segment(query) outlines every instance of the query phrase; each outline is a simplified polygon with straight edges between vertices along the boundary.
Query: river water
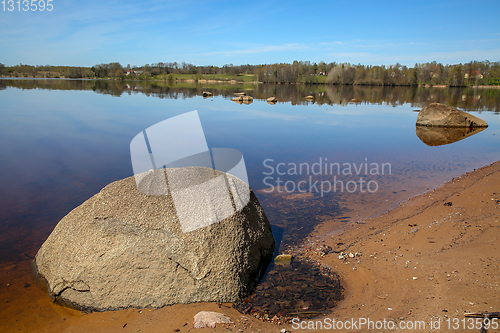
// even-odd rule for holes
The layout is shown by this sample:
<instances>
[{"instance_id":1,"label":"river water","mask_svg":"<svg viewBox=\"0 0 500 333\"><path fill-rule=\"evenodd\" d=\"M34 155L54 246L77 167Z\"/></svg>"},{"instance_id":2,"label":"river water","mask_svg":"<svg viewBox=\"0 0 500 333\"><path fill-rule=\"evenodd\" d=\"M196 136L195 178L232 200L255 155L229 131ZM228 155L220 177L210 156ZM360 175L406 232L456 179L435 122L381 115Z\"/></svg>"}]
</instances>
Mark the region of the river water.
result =
<instances>
[{"instance_id":1,"label":"river water","mask_svg":"<svg viewBox=\"0 0 500 333\"><path fill-rule=\"evenodd\" d=\"M415 195L462 174L500 159L500 89L380 87L281 85L182 84L78 80L0 80L0 171L3 177L0 193L0 326L11 331L14 324L44 322L44 315L51 305L46 295L34 286L29 266L38 249L60 219L110 182L133 175L129 149L132 138L147 127L174 116L197 109L209 148L235 148L243 154L251 187L255 192L277 234L281 249L298 244L321 224L330 221L336 227L382 212ZM420 139L415 127L417 111L430 102L439 102L465 110L485 120L490 125L487 129L473 133L458 133L459 141L443 145ZM236 92L243 92L255 98L249 105L232 102ZM266 103L266 97L277 97L277 104ZM214 96L203 98L202 91L210 91ZM457 138L457 133L444 133L450 137ZM315 96L312 100L304 99L309 95Z\"/></svg>"}]
</instances>

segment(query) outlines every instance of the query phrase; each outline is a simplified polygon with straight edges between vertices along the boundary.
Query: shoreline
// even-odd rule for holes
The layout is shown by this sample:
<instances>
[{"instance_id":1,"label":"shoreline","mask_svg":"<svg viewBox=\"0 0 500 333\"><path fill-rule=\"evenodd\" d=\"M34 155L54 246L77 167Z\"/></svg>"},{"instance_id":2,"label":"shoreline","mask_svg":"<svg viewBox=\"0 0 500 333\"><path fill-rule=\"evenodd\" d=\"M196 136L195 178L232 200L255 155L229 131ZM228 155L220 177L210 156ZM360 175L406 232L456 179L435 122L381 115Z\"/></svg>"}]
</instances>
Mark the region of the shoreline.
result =
<instances>
[{"instance_id":1,"label":"shoreline","mask_svg":"<svg viewBox=\"0 0 500 333\"><path fill-rule=\"evenodd\" d=\"M303 254L329 266L340 276L346 288L345 299L334 310L333 317L343 320L358 318L387 319L395 322L420 320L427 322L441 320L442 326L449 319L462 320L467 312L497 311L500 307L500 290L497 278L500 274L497 246L500 228L500 160L489 165L464 174L419 195L410 198L384 213L349 225L323 238L313 234L309 239L317 244L309 247ZM335 253L322 257L314 252L318 242L331 247ZM339 254L362 253L362 257L339 259ZM457 331L466 331L461 327Z\"/></svg>"},{"instance_id":2,"label":"shoreline","mask_svg":"<svg viewBox=\"0 0 500 333\"><path fill-rule=\"evenodd\" d=\"M464 319L463 312L496 311L500 308L500 289L498 281L500 274L500 259L494 256L499 253L498 240L500 228L500 160L479 169L466 173L425 192L405 200L395 207L376 216L354 221L349 225L326 236L317 234L322 231L322 224L308 237L301 255L329 267L342 278L346 296L333 310L333 314L317 319L332 318L338 320L348 320L355 318L385 319L397 322L413 320L440 320L443 326L448 318ZM8 288L17 288L19 300L28 308L10 310L2 331L73 332L89 332L103 329L108 332L185 332L192 331L193 316L199 311L214 311L223 313L231 318L235 324L219 325L210 332L227 332L227 327L234 331L253 332L277 332L283 329L297 331L291 324L281 325L261 321L250 314L244 315L232 308L230 304L202 303L168 306L158 309L130 309L115 311L86 313L64 307L50 302L45 291L31 286L31 293L27 293L26 284L33 283L29 277L15 278L29 261L23 261L17 270L4 271L17 282ZM359 252L361 256L339 260L340 253ZM334 250L325 255L316 249L326 245Z\"/></svg>"},{"instance_id":3,"label":"shoreline","mask_svg":"<svg viewBox=\"0 0 500 333\"><path fill-rule=\"evenodd\" d=\"M434 88L459 88L500 89L500 85L477 85L469 86L465 85L459 86L453 86L442 84L433 85L427 84L407 85L362 84L337 84L325 82L273 82L251 81L236 80L234 79L228 80L206 79L177 79L170 81L167 79L148 79L132 78L128 79L112 78L71 78L61 77L57 78L53 77L36 77L31 76L23 77L0 76L0 79L24 80L35 79L58 80L93 80L131 82L169 82L174 83L178 82L183 83L214 84L224 83L235 84L266 84L289 85L314 85L337 86L355 86L378 87L411 87Z\"/></svg>"}]
</instances>

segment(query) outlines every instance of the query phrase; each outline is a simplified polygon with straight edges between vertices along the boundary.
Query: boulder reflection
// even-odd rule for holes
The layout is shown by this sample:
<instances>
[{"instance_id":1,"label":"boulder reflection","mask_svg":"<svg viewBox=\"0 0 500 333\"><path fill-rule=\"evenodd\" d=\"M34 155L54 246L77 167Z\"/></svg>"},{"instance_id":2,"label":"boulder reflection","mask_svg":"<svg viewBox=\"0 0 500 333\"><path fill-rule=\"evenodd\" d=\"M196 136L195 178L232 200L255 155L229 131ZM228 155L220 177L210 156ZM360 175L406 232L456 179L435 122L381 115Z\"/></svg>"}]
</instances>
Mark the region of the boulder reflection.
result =
<instances>
[{"instance_id":1,"label":"boulder reflection","mask_svg":"<svg viewBox=\"0 0 500 333\"><path fill-rule=\"evenodd\" d=\"M422 142L429 146L439 146L453 143L478 133L486 129L486 127L468 127L464 128L448 127L440 127L420 126L416 126L416 134Z\"/></svg>"}]
</instances>

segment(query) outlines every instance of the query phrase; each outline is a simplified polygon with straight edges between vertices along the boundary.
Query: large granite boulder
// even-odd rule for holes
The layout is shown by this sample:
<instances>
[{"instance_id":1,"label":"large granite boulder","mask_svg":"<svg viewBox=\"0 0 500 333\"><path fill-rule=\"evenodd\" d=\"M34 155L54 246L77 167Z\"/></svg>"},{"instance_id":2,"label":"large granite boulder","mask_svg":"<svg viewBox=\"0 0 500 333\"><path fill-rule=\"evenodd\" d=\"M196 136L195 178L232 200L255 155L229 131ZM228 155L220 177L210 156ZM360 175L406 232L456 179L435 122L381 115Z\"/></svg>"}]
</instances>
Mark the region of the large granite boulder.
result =
<instances>
[{"instance_id":1,"label":"large granite boulder","mask_svg":"<svg viewBox=\"0 0 500 333\"><path fill-rule=\"evenodd\" d=\"M487 123L481 119L462 111L445 105L440 103L432 103L422 108L418 115L416 125L421 126L451 127L488 127Z\"/></svg>"},{"instance_id":2,"label":"large granite boulder","mask_svg":"<svg viewBox=\"0 0 500 333\"><path fill-rule=\"evenodd\" d=\"M103 310L133 307L159 307L170 304L208 301L233 302L241 300L250 290L264 265L271 260L275 245L270 225L255 195L251 190L248 203L238 212L233 200L234 214L216 223L186 232L181 229L172 195L147 195L138 191L133 176L109 184L98 193L73 210L60 221L38 252L35 259L35 266L39 275L45 282L51 297L76 307L93 310ZM226 174L228 183L243 182L234 176ZM171 175L176 169L168 169Z\"/></svg>"}]
</instances>

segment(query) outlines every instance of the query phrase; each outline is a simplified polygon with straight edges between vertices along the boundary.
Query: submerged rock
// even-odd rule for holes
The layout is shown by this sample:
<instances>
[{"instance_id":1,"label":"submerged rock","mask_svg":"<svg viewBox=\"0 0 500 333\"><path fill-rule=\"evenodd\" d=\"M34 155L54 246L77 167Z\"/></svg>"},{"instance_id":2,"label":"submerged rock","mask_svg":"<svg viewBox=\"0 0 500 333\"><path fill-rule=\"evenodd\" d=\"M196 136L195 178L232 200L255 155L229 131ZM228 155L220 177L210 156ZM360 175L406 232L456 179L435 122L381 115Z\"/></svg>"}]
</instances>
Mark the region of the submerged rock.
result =
<instances>
[{"instance_id":1,"label":"submerged rock","mask_svg":"<svg viewBox=\"0 0 500 333\"><path fill-rule=\"evenodd\" d=\"M280 254L274 258L275 263L284 262L290 262L292 259L292 255L286 254Z\"/></svg>"},{"instance_id":2,"label":"submerged rock","mask_svg":"<svg viewBox=\"0 0 500 333\"><path fill-rule=\"evenodd\" d=\"M451 127L488 127L487 123L481 119L465 112L445 105L440 103L431 103L420 111L417 117L416 125L421 126Z\"/></svg>"},{"instance_id":3,"label":"submerged rock","mask_svg":"<svg viewBox=\"0 0 500 333\"><path fill-rule=\"evenodd\" d=\"M170 304L211 301L224 302L235 302L246 296L258 276L263 265L272 259L275 244L270 225L254 193L250 191L250 200L241 210L218 222L189 232L183 232L176 211L172 195L147 195L138 191L133 176L112 183L64 217L57 225L36 255L35 266L39 275L46 283L51 297L83 309L102 310L135 307L159 307ZM233 176L226 174L231 182L243 182ZM168 169L173 171L182 169Z\"/></svg>"}]
</instances>

